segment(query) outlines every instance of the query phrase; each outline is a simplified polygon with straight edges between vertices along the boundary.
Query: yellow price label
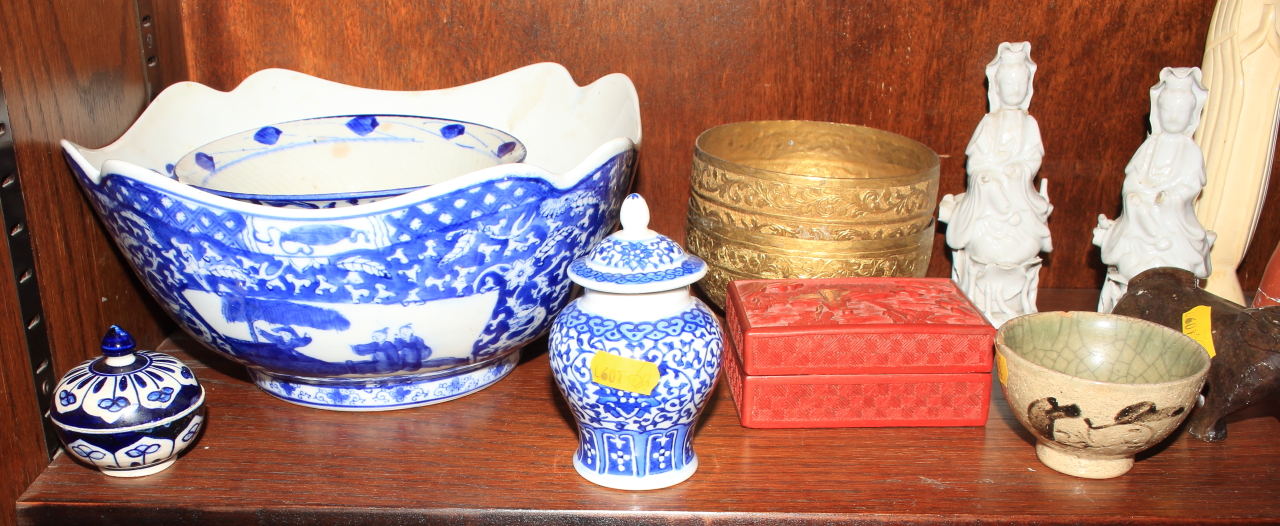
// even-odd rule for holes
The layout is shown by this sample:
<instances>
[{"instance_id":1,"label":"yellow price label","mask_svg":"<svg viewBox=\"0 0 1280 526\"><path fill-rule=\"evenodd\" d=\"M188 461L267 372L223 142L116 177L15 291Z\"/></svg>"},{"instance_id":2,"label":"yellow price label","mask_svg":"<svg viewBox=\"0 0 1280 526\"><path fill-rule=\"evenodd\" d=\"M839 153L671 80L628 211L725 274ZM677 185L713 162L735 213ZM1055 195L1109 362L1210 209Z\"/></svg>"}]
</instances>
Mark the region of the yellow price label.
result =
<instances>
[{"instance_id":1,"label":"yellow price label","mask_svg":"<svg viewBox=\"0 0 1280 526\"><path fill-rule=\"evenodd\" d=\"M660 377L658 368L655 363L623 357L601 351L596 353L592 359L590 365L594 383L625 391L646 395L650 395L658 383Z\"/></svg>"},{"instance_id":2,"label":"yellow price label","mask_svg":"<svg viewBox=\"0 0 1280 526\"><path fill-rule=\"evenodd\" d=\"M1007 384L1008 371L1007 370L1007 365L1005 357L997 352L995 356L996 360L998 378L1002 386Z\"/></svg>"},{"instance_id":3,"label":"yellow price label","mask_svg":"<svg viewBox=\"0 0 1280 526\"><path fill-rule=\"evenodd\" d=\"M1200 305L1182 314L1182 332L1196 341L1205 348L1212 359L1216 354L1212 334L1211 307L1206 305Z\"/></svg>"}]
</instances>

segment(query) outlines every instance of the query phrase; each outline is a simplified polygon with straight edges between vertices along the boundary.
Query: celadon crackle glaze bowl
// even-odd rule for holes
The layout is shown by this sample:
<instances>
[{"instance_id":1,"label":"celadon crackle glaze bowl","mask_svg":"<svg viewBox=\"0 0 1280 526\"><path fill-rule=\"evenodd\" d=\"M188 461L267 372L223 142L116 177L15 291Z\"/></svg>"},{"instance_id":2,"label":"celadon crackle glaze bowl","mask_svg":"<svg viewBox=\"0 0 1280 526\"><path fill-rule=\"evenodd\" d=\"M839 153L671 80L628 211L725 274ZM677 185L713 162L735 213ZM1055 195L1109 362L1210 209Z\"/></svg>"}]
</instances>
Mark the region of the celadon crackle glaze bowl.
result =
<instances>
[{"instance_id":1,"label":"celadon crackle glaze bowl","mask_svg":"<svg viewBox=\"0 0 1280 526\"><path fill-rule=\"evenodd\" d=\"M1047 466L1062 473L1085 478L1103 479L1121 476L1133 466L1134 455L1164 440L1191 412L1209 369L1210 356L1196 341L1174 330L1146 321L1122 316L1089 312L1046 312L1015 318L1001 327L996 336L997 370L1007 402L1020 422L1035 435L1037 457Z\"/></svg>"},{"instance_id":2,"label":"celadon crackle glaze bowl","mask_svg":"<svg viewBox=\"0 0 1280 526\"><path fill-rule=\"evenodd\" d=\"M567 302L572 286L564 269L611 231L629 186L641 133L637 94L628 77L615 73L581 88L559 64L538 64L465 86L435 91L399 92L359 89L280 69L253 74L230 93L193 83L179 83L164 91L117 142L95 151L62 141L65 154L93 206L147 288L186 331L222 355L246 365L258 387L289 402L325 409L369 411L419 406L457 398L491 385L513 370L522 345L544 333ZM412 115L474 123L510 134L527 148L526 161L488 167L373 203L330 209L279 208L219 196L170 178L168 166L213 140L275 124L323 116Z\"/></svg>"}]
</instances>

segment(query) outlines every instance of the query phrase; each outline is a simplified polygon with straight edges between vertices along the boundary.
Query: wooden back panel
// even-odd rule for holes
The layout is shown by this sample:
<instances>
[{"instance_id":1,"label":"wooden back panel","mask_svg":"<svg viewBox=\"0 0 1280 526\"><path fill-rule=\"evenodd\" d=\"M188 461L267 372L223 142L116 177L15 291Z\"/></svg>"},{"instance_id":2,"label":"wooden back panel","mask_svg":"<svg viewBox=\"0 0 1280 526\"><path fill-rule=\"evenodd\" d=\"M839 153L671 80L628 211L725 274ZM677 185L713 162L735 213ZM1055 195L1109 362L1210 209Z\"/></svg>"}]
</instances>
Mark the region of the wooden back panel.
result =
<instances>
[{"instance_id":1,"label":"wooden back panel","mask_svg":"<svg viewBox=\"0 0 1280 526\"><path fill-rule=\"evenodd\" d=\"M174 327L134 277L95 216L70 173L57 141L64 138L91 147L105 146L124 132L147 104L134 1L108 0L94 2L18 0L0 2L0 65L16 153L27 218L36 257L36 268L55 377L97 353L97 344L106 328L115 322L127 327L147 349L159 344ZM33 385L22 330L30 320L21 319L6 251L0 270L0 358L6 365L0 379L0 450L7 452L0 473L0 526L14 523L13 501L48 463L35 398L50 395Z\"/></svg>"},{"instance_id":2,"label":"wooden back panel","mask_svg":"<svg viewBox=\"0 0 1280 526\"><path fill-rule=\"evenodd\" d=\"M1043 169L1056 210L1050 221L1056 249L1041 274L1042 288L1095 288L1105 274L1090 236L1098 214L1117 215L1124 166L1147 133L1148 92L1162 67L1199 65L1213 2L1204 0L1098 2L1075 0L1052 2L852 2L836 1L741 2L732 0L636 2L613 0L582 3L559 0L357 3L320 1L185 0L181 13L185 24L180 52L184 77L227 90L257 69L285 67L339 82L382 89L413 90L449 87L482 79L537 61L561 62L584 84L613 71L628 74L639 88L645 132L636 191L645 193L654 209L654 228L682 240L694 139L706 128L729 122L759 119L811 119L867 125L900 133L929 145L943 157L941 193L964 191L964 149L986 106L984 67L1002 41L1030 40L1038 69L1031 111L1040 123L1047 150ZM1241 272L1246 290L1254 288L1280 232L1272 213L1264 215L1254 248ZM950 262L940 228L929 275L947 276Z\"/></svg>"}]
</instances>

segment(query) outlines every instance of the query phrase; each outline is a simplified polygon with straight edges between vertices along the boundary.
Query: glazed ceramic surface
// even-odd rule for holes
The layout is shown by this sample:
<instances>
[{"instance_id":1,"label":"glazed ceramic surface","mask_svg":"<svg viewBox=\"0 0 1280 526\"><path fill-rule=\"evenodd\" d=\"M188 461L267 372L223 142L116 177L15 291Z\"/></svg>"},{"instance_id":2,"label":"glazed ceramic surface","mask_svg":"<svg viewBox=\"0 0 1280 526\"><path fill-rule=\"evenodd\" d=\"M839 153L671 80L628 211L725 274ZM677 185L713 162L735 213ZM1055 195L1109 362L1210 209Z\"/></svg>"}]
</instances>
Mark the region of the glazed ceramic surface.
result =
<instances>
[{"instance_id":1,"label":"glazed ceramic surface","mask_svg":"<svg viewBox=\"0 0 1280 526\"><path fill-rule=\"evenodd\" d=\"M92 204L148 289L188 332L221 354L248 366L258 386L288 401L313 407L341 410L386 410L450 400L492 384L511 370L518 347L545 332L569 298L571 286L564 269L608 233L630 182L640 124L635 89L624 75L611 75L579 88L559 65L541 63L468 86L430 92L386 92L345 86L282 70L261 71L225 94L193 83L180 83L164 91L118 142L95 151L63 141L64 149ZM486 168L392 198L355 207L307 210L258 205L210 194L162 175L170 164L216 138L277 123L330 115L427 115L488 126L521 138L528 150L526 161Z\"/></svg>"},{"instance_id":2,"label":"glazed ceramic surface","mask_svg":"<svg viewBox=\"0 0 1280 526\"><path fill-rule=\"evenodd\" d=\"M1036 455L1046 465L1063 473L1086 478L1109 478L1122 475L1132 467L1134 455L1162 441L1189 415L1209 368L1209 354L1191 338L1160 325L1129 317L1083 312L1049 312L1018 317L1003 326L996 335L997 364L1006 399L1020 422L1037 437Z\"/></svg>"},{"instance_id":3,"label":"glazed ceramic surface","mask_svg":"<svg viewBox=\"0 0 1280 526\"><path fill-rule=\"evenodd\" d=\"M370 203L492 166L523 161L526 152L524 146L509 134L477 124L437 118L388 115L347 115L278 123L248 130L202 146L182 157L175 165L165 166L177 180L222 196L270 206L304 208L331 208Z\"/></svg>"},{"instance_id":4,"label":"glazed ceramic surface","mask_svg":"<svg viewBox=\"0 0 1280 526\"><path fill-rule=\"evenodd\" d=\"M194 441L204 421L204 390L190 369L178 360L163 353L135 350L134 340L124 331L114 325L104 339L102 349L104 356L83 363L69 371L54 390L53 410L50 416L63 443L74 458L94 466L106 474L119 477L140 477L164 470Z\"/></svg>"},{"instance_id":5,"label":"glazed ceramic surface","mask_svg":"<svg viewBox=\"0 0 1280 526\"><path fill-rule=\"evenodd\" d=\"M586 288L585 295L569 305L556 320L550 335L549 354L553 374L578 423L579 445L572 460L578 473L593 483L617 489L644 490L672 486L691 477L699 465L691 444L696 422L712 391L721 368L723 334L716 318L706 305L690 295L688 286L706 273L706 263L685 253L677 244L647 228L648 211L641 197L633 194L622 207L623 228L570 268L571 277ZM609 354L631 364L653 364L656 382L646 389L613 388L598 382L603 372L597 354Z\"/></svg>"},{"instance_id":6,"label":"glazed ceramic surface","mask_svg":"<svg viewBox=\"0 0 1280 526\"><path fill-rule=\"evenodd\" d=\"M967 192L957 195L945 195L939 204L939 220L948 224L946 241L954 251L952 278L996 327L1016 316L1036 312L1036 296L1041 259L1037 255L1052 249L1047 220L1053 209L1048 200L1046 181L1042 178L1039 193L1033 186L1044 154L1038 123L1028 112L1033 90L1033 81L1037 66L1030 58L1030 42L1012 43L1000 44L996 57L986 68L990 112L983 117L966 149Z\"/></svg>"},{"instance_id":7,"label":"glazed ceramic surface","mask_svg":"<svg viewBox=\"0 0 1280 526\"><path fill-rule=\"evenodd\" d=\"M1216 237L1214 232L1205 230L1195 216L1194 203L1205 183L1204 160L1199 146L1192 140L1208 92L1200 83L1200 68L1164 68L1160 74L1160 82L1150 89L1151 106L1150 121L1153 131L1139 148L1125 169L1121 215L1113 221L1100 214L1092 242L1101 248L1102 262L1109 265L1108 278L1101 291L1098 312L1109 312L1124 293L1131 278L1146 270L1158 267L1174 267L1189 270L1201 279L1209 277L1211 269L1209 254Z\"/></svg>"}]
</instances>

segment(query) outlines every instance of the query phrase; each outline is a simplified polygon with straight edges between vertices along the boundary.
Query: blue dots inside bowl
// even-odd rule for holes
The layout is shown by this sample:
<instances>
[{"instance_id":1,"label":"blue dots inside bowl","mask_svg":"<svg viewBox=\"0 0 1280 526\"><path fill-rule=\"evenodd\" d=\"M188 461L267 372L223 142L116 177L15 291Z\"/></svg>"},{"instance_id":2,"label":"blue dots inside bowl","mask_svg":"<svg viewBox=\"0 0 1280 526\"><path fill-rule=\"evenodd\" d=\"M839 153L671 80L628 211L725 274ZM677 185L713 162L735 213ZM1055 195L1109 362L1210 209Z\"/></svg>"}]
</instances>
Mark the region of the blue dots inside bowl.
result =
<instances>
[{"instance_id":1,"label":"blue dots inside bowl","mask_svg":"<svg viewBox=\"0 0 1280 526\"><path fill-rule=\"evenodd\" d=\"M272 206L307 208L331 208L366 204L497 165L524 161L526 150L522 143L508 133L478 124L439 118L396 115L349 115L300 120L260 126L201 146L173 164L171 172L177 180L221 196Z\"/></svg>"}]
</instances>

